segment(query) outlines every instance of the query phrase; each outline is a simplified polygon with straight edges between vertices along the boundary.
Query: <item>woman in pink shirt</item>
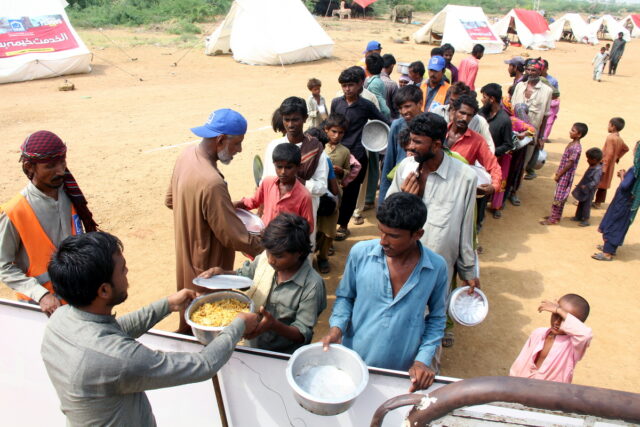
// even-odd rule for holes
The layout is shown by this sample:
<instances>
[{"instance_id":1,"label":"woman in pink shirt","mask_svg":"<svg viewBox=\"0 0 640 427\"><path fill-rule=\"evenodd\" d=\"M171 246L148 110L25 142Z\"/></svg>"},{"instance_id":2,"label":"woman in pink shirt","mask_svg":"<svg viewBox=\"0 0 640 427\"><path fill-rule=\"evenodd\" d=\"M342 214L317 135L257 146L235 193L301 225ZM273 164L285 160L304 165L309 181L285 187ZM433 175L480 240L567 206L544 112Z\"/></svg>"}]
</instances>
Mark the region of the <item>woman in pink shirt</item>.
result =
<instances>
[{"instance_id":1,"label":"woman in pink shirt","mask_svg":"<svg viewBox=\"0 0 640 427\"><path fill-rule=\"evenodd\" d=\"M557 303L544 300L538 308L538 312L547 311L551 313L551 328L539 328L534 330L510 369L510 376L571 383L575 366L582 358L592 338L592 330L583 323L588 316L590 308L588 302L580 296L575 294L568 294L560 298Z\"/></svg>"},{"instance_id":2,"label":"woman in pink shirt","mask_svg":"<svg viewBox=\"0 0 640 427\"><path fill-rule=\"evenodd\" d=\"M458 69L458 81L463 82L470 87L471 90L475 90L475 81L477 76L479 65L479 61L483 56L485 48L480 44L476 44L472 49L471 55L462 60Z\"/></svg>"}]
</instances>

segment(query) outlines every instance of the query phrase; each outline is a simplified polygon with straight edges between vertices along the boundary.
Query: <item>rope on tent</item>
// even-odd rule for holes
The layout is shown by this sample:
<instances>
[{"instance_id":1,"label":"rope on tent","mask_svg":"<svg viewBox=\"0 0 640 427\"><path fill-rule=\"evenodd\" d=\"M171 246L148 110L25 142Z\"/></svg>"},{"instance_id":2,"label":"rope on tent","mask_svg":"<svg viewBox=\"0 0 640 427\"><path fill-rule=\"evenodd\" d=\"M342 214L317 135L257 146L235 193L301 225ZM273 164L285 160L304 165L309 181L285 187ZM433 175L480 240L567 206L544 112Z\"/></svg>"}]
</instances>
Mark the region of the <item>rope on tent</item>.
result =
<instances>
[{"instance_id":1,"label":"rope on tent","mask_svg":"<svg viewBox=\"0 0 640 427\"><path fill-rule=\"evenodd\" d=\"M40 65L41 65L47 69L54 74L50 77L58 77L62 75L63 74L58 72L58 73L41 61L37 59L36 60L35 62Z\"/></svg>"},{"instance_id":2,"label":"rope on tent","mask_svg":"<svg viewBox=\"0 0 640 427\"><path fill-rule=\"evenodd\" d=\"M114 67L131 76L132 77L136 78L140 81L144 81L143 79L119 66L113 62L102 57L94 52L93 54L100 59L105 62Z\"/></svg>"},{"instance_id":3,"label":"rope on tent","mask_svg":"<svg viewBox=\"0 0 640 427\"><path fill-rule=\"evenodd\" d=\"M213 23L203 34L186 52L175 62L170 65L176 68L178 64L189 52L190 54L191 50L205 38L210 34L214 27L214 26L218 24L219 23ZM177 52L178 50L174 51Z\"/></svg>"},{"instance_id":4,"label":"rope on tent","mask_svg":"<svg viewBox=\"0 0 640 427\"><path fill-rule=\"evenodd\" d=\"M127 52L112 39L104 32L102 28L98 28L98 31L108 40L112 43L121 51L132 61L137 61L138 58L131 57Z\"/></svg>"}]
</instances>

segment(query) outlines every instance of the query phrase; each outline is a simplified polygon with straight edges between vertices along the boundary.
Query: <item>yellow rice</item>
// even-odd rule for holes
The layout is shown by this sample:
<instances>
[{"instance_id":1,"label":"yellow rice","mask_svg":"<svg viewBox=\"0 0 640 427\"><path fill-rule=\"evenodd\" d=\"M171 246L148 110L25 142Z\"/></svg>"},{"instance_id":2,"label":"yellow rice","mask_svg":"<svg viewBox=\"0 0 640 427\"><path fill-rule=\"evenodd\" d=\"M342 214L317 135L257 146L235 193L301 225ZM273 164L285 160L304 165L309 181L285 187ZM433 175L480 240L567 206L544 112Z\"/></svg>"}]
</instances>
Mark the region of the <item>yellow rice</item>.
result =
<instances>
[{"instance_id":1,"label":"yellow rice","mask_svg":"<svg viewBox=\"0 0 640 427\"><path fill-rule=\"evenodd\" d=\"M203 326L216 327L224 327L229 325L234 319L239 312L249 312L249 304L232 298L228 298L210 303L205 303L198 307L191 315L191 320Z\"/></svg>"}]
</instances>

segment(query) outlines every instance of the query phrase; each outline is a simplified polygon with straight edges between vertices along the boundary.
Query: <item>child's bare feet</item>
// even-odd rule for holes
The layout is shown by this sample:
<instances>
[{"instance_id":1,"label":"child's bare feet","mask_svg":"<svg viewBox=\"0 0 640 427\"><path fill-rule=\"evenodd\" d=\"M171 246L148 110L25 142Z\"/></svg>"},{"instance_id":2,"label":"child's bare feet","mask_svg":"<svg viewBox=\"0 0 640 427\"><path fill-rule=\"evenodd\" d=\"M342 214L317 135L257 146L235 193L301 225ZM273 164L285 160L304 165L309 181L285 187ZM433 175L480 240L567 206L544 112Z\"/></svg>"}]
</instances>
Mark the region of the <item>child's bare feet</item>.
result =
<instances>
[{"instance_id":1,"label":"child's bare feet","mask_svg":"<svg viewBox=\"0 0 640 427\"><path fill-rule=\"evenodd\" d=\"M556 221L554 221L547 219L540 221L539 224L544 225L556 225L559 223Z\"/></svg>"}]
</instances>

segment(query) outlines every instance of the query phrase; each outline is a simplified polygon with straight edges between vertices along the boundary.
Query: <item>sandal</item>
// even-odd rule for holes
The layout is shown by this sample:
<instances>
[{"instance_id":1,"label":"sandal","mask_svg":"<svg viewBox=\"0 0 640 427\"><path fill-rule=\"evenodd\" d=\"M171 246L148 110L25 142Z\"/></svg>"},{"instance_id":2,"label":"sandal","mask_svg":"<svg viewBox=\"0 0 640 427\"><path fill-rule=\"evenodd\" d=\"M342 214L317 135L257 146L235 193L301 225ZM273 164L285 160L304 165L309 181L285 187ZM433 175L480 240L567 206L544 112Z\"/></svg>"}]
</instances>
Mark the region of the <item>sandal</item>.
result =
<instances>
[{"instance_id":1,"label":"sandal","mask_svg":"<svg viewBox=\"0 0 640 427\"><path fill-rule=\"evenodd\" d=\"M513 206L520 206L521 204L521 200L514 194L513 194L509 196L509 200Z\"/></svg>"},{"instance_id":2,"label":"sandal","mask_svg":"<svg viewBox=\"0 0 640 427\"><path fill-rule=\"evenodd\" d=\"M353 217L353 224L356 225L360 225L364 224L364 218L360 216L356 216L358 217Z\"/></svg>"},{"instance_id":3,"label":"sandal","mask_svg":"<svg viewBox=\"0 0 640 427\"><path fill-rule=\"evenodd\" d=\"M600 253L593 254L591 257L596 260L601 261L611 261L613 260L613 256L607 257L604 252L598 252Z\"/></svg>"},{"instance_id":4,"label":"sandal","mask_svg":"<svg viewBox=\"0 0 640 427\"><path fill-rule=\"evenodd\" d=\"M331 246L328 251L328 256L333 256L335 253L335 248L332 246Z\"/></svg>"},{"instance_id":5,"label":"sandal","mask_svg":"<svg viewBox=\"0 0 640 427\"><path fill-rule=\"evenodd\" d=\"M553 221L548 219L544 219L546 220L539 221L539 224L544 225L557 225L558 223L557 221Z\"/></svg>"},{"instance_id":6,"label":"sandal","mask_svg":"<svg viewBox=\"0 0 640 427\"><path fill-rule=\"evenodd\" d=\"M453 346L455 341L453 332L445 332L444 336L442 339L442 346L446 348L449 348Z\"/></svg>"},{"instance_id":7,"label":"sandal","mask_svg":"<svg viewBox=\"0 0 640 427\"><path fill-rule=\"evenodd\" d=\"M493 218L496 219L500 219L502 217L502 213L501 210L497 209L493 211Z\"/></svg>"},{"instance_id":8,"label":"sandal","mask_svg":"<svg viewBox=\"0 0 640 427\"><path fill-rule=\"evenodd\" d=\"M318 259L317 261L319 272L322 274L327 274L331 271L330 265L327 259Z\"/></svg>"},{"instance_id":9,"label":"sandal","mask_svg":"<svg viewBox=\"0 0 640 427\"><path fill-rule=\"evenodd\" d=\"M336 234L334 240L337 241L343 241L352 233L346 228L341 227L337 229Z\"/></svg>"}]
</instances>

